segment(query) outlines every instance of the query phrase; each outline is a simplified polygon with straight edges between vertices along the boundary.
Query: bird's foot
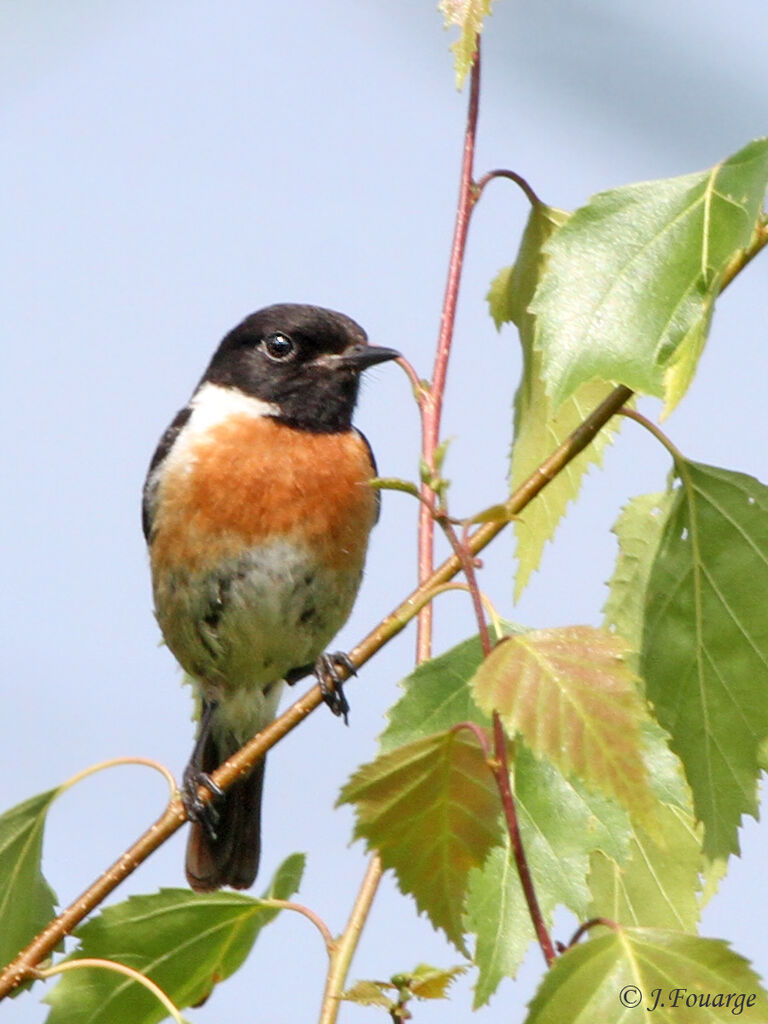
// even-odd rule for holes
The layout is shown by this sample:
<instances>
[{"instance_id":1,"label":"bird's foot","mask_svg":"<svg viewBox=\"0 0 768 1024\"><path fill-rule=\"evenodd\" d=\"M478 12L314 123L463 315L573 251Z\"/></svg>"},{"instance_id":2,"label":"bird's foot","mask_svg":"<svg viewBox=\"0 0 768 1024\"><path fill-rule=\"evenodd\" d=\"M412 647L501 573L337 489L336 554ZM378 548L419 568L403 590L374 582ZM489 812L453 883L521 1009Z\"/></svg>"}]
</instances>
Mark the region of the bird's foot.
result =
<instances>
[{"instance_id":1,"label":"bird's foot","mask_svg":"<svg viewBox=\"0 0 768 1024\"><path fill-rule=\"evenodd\" d=\"M339 670L343 669L346 674L345 678L357 674L356 667L347 654L343 652L323 653L316 661L314 667L314 673L318 681L325 702L334 715L342 717L347 725L350 707L343 691L343 679Z\"/></svg>"},{"instance_id":2,"label":"bird's foot","mask_svg":"<svg viewBox=\"0 0 768 1024\"><path fill-rule=\"evenodd\" d=\"M214 841L218 838L217 827L221 816L216 804L224 796L224 792L216 785L208 774L190 762L184 772L181 793L181 798L189 819L200 824L210 840ZM204 801L199 794L200 787L207 789L211 795L211 799Z\"/></svg>"}]
</instances>

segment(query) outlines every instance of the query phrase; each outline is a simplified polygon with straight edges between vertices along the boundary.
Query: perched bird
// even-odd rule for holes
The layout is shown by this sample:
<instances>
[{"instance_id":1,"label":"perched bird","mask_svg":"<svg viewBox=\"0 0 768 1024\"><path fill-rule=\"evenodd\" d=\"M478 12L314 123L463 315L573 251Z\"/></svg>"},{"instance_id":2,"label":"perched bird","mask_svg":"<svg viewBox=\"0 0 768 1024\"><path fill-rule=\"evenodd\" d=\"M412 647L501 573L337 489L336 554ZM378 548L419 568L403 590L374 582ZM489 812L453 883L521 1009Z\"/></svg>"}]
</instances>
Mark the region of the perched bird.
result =
<instances>
[{"instance_id":1,"label":"perched bird","mask_svg":"<svg viewBox=\"0 0 768 1024\"><path fill-rule=\"evenodd\" d=\"M370 484L376 466L366 438L351 425L362 370L400 355L392 349L369 345L363 329L343 314L312 306L281 303L252 314L223 339L192 396L163 435L151 462L143 492L143 526L149 549L156 616L167 645L192 680L201 708L197 742L185 774L183 796L192 822L186 856L186 877L195 891L250 887L256 876L260 854L260 809L264 770L263 760L244 778L206 804L197 796L200 784L217 791L207 775L274 718L284 680L314 669L334 712L346 715L346 700L334 684L334 668L345 656L322 653L348 618L360 585L370 530L378 518L379 494Z\"/></svg>"}]
</instances>

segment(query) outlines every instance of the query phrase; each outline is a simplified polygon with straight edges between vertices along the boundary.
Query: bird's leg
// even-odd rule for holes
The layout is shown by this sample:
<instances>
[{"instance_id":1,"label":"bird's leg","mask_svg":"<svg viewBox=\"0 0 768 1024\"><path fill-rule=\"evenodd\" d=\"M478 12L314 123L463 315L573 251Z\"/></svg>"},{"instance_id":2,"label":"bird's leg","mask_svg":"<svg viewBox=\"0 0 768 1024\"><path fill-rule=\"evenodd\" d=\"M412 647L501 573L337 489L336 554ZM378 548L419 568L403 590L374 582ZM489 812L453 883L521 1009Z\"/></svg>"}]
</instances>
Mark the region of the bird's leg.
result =
<instances>
[{"instance_id":1,"label":"bird's leg","mask_svg":"<svg viewBox=\"0 0 768 1024\"><path fill-rule=\"evenodd\" d=\"M346 677L357 674L355 665L346 653L339 651L331 653L324 653L315 661L314 672L320 686L324 701L334 715L342 717L347 726L350 707L343 690L343 679L338 669L343 669L346 673Z\"/></svg>"},{"instance_id":2,"label":"bird's leg","mask_svg":"<svg viewBox=\"0 0 768 1024\"><path fill-rule=\"evenodd\" d=\"M211 840L216 840L219 812L214 802L225 794L213 781L208 773L210 754L212 747L212 721L217 706L215 702L204 701L199 731L189 762L184 770L181 792L181 798L189 819L200 823ZM202 801L197 791L201 785L211 793L212 800Z\"/></svg>"},{"instance_id":3,"label":"bird's leg","mask_svg":"<svg viewBox=\"0 0 768 1024\"><path fill-rule=\"evenodd\" d=\"M305 665L292 670L286 675L285 680L289 685L293 685L299 680L310 674L314 674L320 686L324 701L334 715L343 717L345 724L348 724L349 704L343 692L343 681L339 668L346 672L346 677L358 674L355 665L345 652L339 651L320 655L313 665Z\"/></svg>"}]
</instances>

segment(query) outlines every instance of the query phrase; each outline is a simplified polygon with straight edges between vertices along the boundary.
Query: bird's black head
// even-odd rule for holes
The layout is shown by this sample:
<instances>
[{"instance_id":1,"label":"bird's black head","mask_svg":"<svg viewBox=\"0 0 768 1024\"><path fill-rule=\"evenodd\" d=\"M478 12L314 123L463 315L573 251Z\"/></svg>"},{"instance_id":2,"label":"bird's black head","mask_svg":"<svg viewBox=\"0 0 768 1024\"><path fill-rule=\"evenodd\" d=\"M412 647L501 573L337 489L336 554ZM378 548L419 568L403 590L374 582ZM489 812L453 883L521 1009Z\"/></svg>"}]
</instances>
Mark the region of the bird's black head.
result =
<instances>
[{"instance_id":1,"label":"bird's black head","mask_svg":"<svg viewBox=\"0 0 768 1024\"><path fill-rule=\"evenodd\" d=\"M366 334L358 324L343 314L315 306L277 303L249 316L223 339L201 381L236 389L277 406L276 418L290 425L319 432L334 432L349 429L358 392L360 373L369 366L398 357L396 350L368 345Z\"/></svg>"}]
</instances>

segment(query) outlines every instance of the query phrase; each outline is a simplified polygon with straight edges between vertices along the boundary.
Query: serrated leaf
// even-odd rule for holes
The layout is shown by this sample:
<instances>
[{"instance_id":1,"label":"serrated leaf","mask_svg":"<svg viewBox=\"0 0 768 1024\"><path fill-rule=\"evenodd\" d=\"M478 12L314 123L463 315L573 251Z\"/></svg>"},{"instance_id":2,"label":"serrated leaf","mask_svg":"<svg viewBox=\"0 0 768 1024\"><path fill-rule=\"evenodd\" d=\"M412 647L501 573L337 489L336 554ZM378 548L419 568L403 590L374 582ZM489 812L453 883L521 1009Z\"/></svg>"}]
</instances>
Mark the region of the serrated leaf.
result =
<instances>
[{"instance_id":1,"label":"serrated leaf","mask_svg":"<svg viewBox=\"0 0 768 1024\"><path fill-rule=\"evenodd\" d=\"M379 738L381 754L397 747L448 729L465 721L470 721L485 728L490 727L490 718L481 712L475 703L468 684L483 659L482 645L479 636L474 636L460 643L444 653L423 663L400 683L405 693L388 712L389 724ZM501 621L503 633L511 635L520 629L511 623Z\"/></svg>"},{"instance_id":2,"label":"serrated leaf","mask_svg":"<svg viewBox=\"0 0 768 1024\"><path fill-rule=\"evenodd\" d=\"M359 981L343 994L341 998L362 1005L375 1005L391 1010L402 1005L402 996L406 999L411 996L424 1000L445 998L449 988L455 979L466 972L467 968L462 965L447 969L424 964L420 964L411 972L398 974L389 982L367 981ZM394 993L398 995L397 999L388 993Z\"/></svg>"},{"instance_id":3,"label":"serrated leaf","mask_svg":"<svg viewBox=\"0 0 768 1024\"><path fill-rule=\"evenodd\" d=\"M396 1005L396 1001L386 992L395 988L389 983L365 980L357 982L343 993L341 999L365 1006L377 1006L389 1009Z\"/></svg>"},{"instance_id":4,"label":"serrated leaf","mask_svg":"<svg viewBox=\"0 0 768 1024\"><path fill-rule=\"evenodd\" d=\"M461 32L460 37L451 46L453 53L457 88L461 89L467 74L471 68L477 46L477 40L482 31L484 18L490 14L493 0L439 0L438 9L443 15L446 27L458 26Z\"/></svg>"},{"instance_id":5,"label":"serrated leaf","mask_svg":"<svg viewBox=\"0 0 768 1024\"><path fill-rule=\"evenodd\" d=\"M461 965L450 968L437 968L430 965L419 964L409 977L408 987L414 996L423 1000L446 998L449 988L457 978L466 972L467 968Z\"/></svg>"},{"instance_id":6,"label":"serrated leaf","mask_svg":"<svg viewBox=\"0 0 768 1024\"><path fill-rule=\"evenodd\" d=\"M124 902L107 908L75 931L80 947L68 960L95 957L122 962L152 979L179 1008L196 1005L206 999L216 984L230 976L245 960L262 928L277 916L280 910L262 905L261 901L240 893L218 892L201 895L186 889L165 889L151 895L131 896ZM44 998L52 1007L45 1024L152 1024L166 1017L165 1009L144 987L125 977L106 970L87 968L68 972ZM304 856L295 854L282 864L264 897L287 899L293 894L303 871Z\"/></svg>"},{"instance_id":7,"label":"serrated leaf","mask_svg":"<svg viewBox=\"0 0 768 1024\"><path fill-rule=\"evenodd\" d=\"M576 775L591 787L612 796L639 818L646 812L650 804L647 775L641 752L641 723L647 719L647 710L637 693L634 674L626 663L627 647L622 639L588 626L532 631L499 643L479 668L470 684L479 707L489 715L496 708L510 737L519 732L537 757L547 757L566 776Z\"/></svg>"},{"instance_id":8,"label":"serrated leaf","mask_svg":"<svg viewBox=\"0 0 768 1024\"><path fill-rule=\"evenodd\" d=\"M712 169L681 177L632 185L599 194L578 210L545 247L550 259L531 308L537 315L536 344L544 356L543 374L556 407L584 382L595 378L619 382L637 391L666 397L668 410L678 400L692 377L725 267L751 240L768 181L768 139L758 139Z\"/></svg>"},{"instance_id":9,"label":"serrated leaf","mask_svg":"<svg viewBox=\"0 0 768 1024\"><path fill-rule=\"evenodd\" d=\"M728 870L728 863L726 858L720 858L715 860L711 860L705 857L702 872L702 890L700 896L700 905L703 909L712 897L716 894L722 881L726 875Z\"/></svg>"},{"instance_id":10,"label":"serrated leaf","mask_svg":"<svg viewBox=\"0 0 768 1024\"><path fill-rule=\"evenodd\" d=\"M679 459L675 467L680 481L649 580L641 668L660 723L670 733L672 749L680 756L693 792L696 815L705 825L704 850L713 861L739 851L737 830L743 813L756 814L760 747L768 733L768 620L765 612L768 595L768 489L750 476Z\"/></svg>"},{"instance_id":11,"label":"serrated leaf","mask_svg":"<svg viewBox=\"0 0 768 1024\"><path fill-rule=\"evenodd\" d=\"M548 762L536 760L519 740L516 746L514 787L523 844L545 924L550 925L556 904L562 902L578 915L583 914L589 897L586 882L592 852L597 849L606 851L619 862L627 858L629 824L626 812L613 802L569 782ZM509 838L505 835L505 845L492 850L483 867L471 872L465 920L467 931L477 936L474 958L479 970L473 1005L476 1009L488 1002L504 976L514 977L535 934L509 846Z\"/></svg>"},{"instance_id":12,"label":"serrated leaf","mask_svg":"<svg viewBox=\"0 0 768 1024\"><path fill-rule=\"evenodd\" d=\"M515 273L515 266L511 265L503 268L496 274L489 287L486 297L489 307L489 312L497 330L500 330L503 324L515 321L519 311L518 302L518 289L513 289L512 284Z\"/></svg>"},{"instance_id":13,"label":"serrated leaf","mask_svg":"<svg viewBox=\"0 0 768 1024\"><path fill-rule=\"evenodd\" d=\"M359 769L342 790L338 803L354 803L357 817L354 837L365 837L370 848L378 849L383 865L395 871L401 890L414 896L419 909L463 951L461 915L469 870L481 864L492 846L500 840L498 792L477 738L467 730L439 733L394 749Z\"/></svg>"},{"instance_id":14,"label":"serrated leaf","mask_svg":"<svg viewBox=\"0 0 768 1024\"><path fill-rule=\"evenodd\" d=\"M518 421L511 457L510 490L513 494L575 428L613 391L613 385L599 380L583 383L561 404L556 413L546 393L541 372L541 358L537 351L532 354L529 387L518 392ZM602 428L588 446L565 466L529 504L513 523L518 566L515 581L514 597L517 601L540 563L545 545L552 539L569 503L577 499L583 479L591 466L602 466L604 450L620 427L620 418L614 417L609 424Z\"/></svg>"},{"instance_id":15,"label":"serrated leaf","mask_svg":"<svg viewBox=\"0 0 768 1024\"><path fill-rule=\"evenodd\" d=\"M536 319L528 308L547 262L542 248L567 220L568 213L538 203L531 211L514 267L502 270L492 284L488 296L490 312L498 328L502 322L513 321L518 329L523 351L523 376L515 401L515 430L511 458L510 487L513 493L611 391L614 385L600 381L586 382L555 411L544 384L541 353L533 347ZM583 477L592 463L600 465L605 447L619 426L619 420L615 419L602 429L589 446L574 459L541 491L514 523L518 566L515 589L515 601L519 598L532 574L539 566L544 546L552 537L569 503L577 497Z\"/></svg>"},{"instance_id":16,"label":"serrated leaf","mask_svg":"<svg viewBox=\"0 0 768 1024\"><path fill-rule=\"evenodd\" d=\"M55 915L55 895L42 874L41 867L42 844L46 813L60 790L53 789L35 796L15 806L0 816L0 936L0 966L9 963L45 926Z\"/></svg>"},{"instance_id":17,"label":"serrated leaf","mask_svg":"<svg viewBox=\"0 0 768 1024\"><path fill-rule=\"evenodd\" d=\"M618 539L619 549L614 572L609 583L609 594L604 607L604 628L621 635L635 652L641 649L647 583L672 502L670 493L644 494L634 498L623 508L613 528Z\"/></svg>"},{"instance_id":18,"label":"serrated leaf","mask_svg":"<svg viewBox=\"0 0 768 1024\"><path fill-rule=\"evenodd\" d=\"M653 1024L716 1024L733 1021L735 999L740 998L741 1013L750 994L754 997L744 1017L755 1021L767 1019L768 1000L757 976L745 959L731 951L725 942L656 929L621 928L610 934L592 938L567 951L546 974L532 1003L525 1024L630 1024L646 1012L652 1013ZM689 1005L689 996L696 1001Z\"/></svg>"}]
</instances>

